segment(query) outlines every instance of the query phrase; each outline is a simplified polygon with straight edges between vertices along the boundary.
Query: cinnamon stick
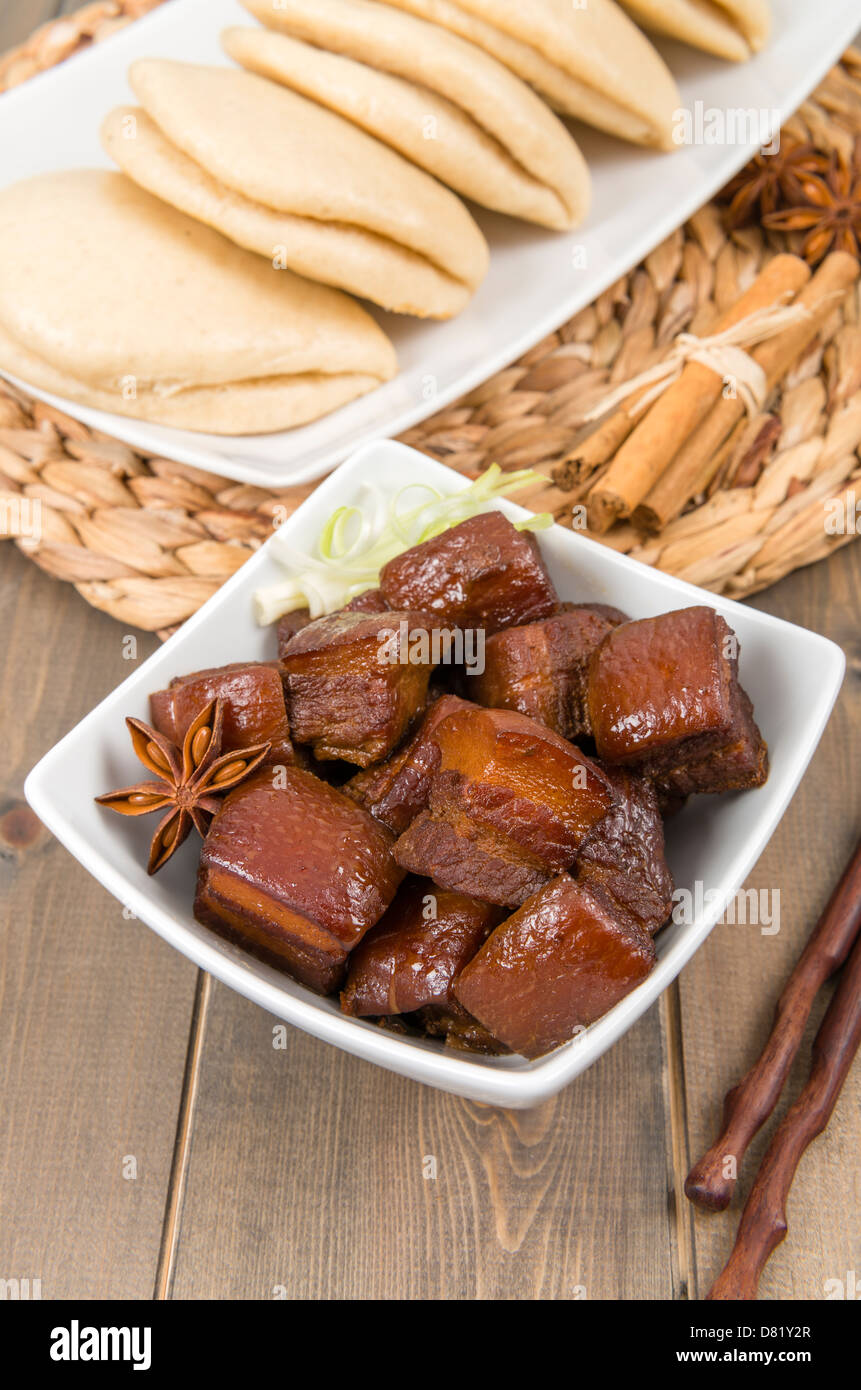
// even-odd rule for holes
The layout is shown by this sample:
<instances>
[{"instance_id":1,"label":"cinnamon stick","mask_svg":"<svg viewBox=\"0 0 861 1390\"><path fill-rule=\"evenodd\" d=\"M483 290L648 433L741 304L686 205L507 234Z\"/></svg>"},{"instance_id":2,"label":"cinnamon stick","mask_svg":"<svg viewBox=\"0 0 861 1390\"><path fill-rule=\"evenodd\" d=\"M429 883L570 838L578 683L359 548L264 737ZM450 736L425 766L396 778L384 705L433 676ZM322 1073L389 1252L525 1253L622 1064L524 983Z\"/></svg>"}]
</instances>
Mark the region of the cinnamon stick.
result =
<instances>
[{"instance_id":1,"label":"cinnamon stick","mask_svg":"<svg viewBox=\"0 0 861 1390\"><path fill-rule=\"evenodd\" d=\"M737 1177L728 1175L728 1170L737 1174L749 1143L775 1107L802 1039L812 1004L823 983L843 964L861 928L861 840L847 866L778 1001L773 1030L762 1054L747 1075L725 1096L722 1132L710 1149L691 1170L685 1183L685 1193L693 1203L710 1210L724 1210L730 1203Z\"/></svg>"},{"instance_id":2,"label":"cinnamon stick","mask_svg":"<svg viewBox=\"0 0 861 1390\"><path fill-rule=\"evenodd\" d=\"M757 1175L742 1216L732 1254L706 1298L713 1301L755 1301L762 1272L774 1249L784 1240L788 1229L786 1204L797 1166L810 1143L826 1128L861 1041L861 939L859 935L813 1045L811 1070L807 1083L776 1132Z\"/></svg>"},{"instance_id":3,"label":"cinnamon stick","mask_svg":"<svg viewBox=\"0 0 861 1390\"><path fill-rule=\"evenodd\" d=\"M744 428L744 407L741 401L723 399L715 405L699 428L695 430L634 512L634 521L639 528L656 534L681 514L688 501L708 488L718 470L726 460L729 440L735 448L736 431Z\"/></svg>"},{"instance_id":4,"label":"cinnamon stick","mask_svg":"<svg viewBox=\"0 0 861 1390\"><path fill-rule=\"evenodd\" d=\"M610 461L633 429L635 424L635 417L627 411L644 392L640 392L609 415L589 436L562 458L557 466L556 480L559 486L570 490L577 487L593 475L598 468Z\"/></svg>"},{"instance_id":5,"label":"cinnamon stick","mask_svg":"<svg viewBox=\"0 0 861 1390\"><path fill-rule=\"evenodd\" d=\"M588 479L575 486L565 486L565 474L560 472L558 462L536 464L532 471L541 476L528 488L516 494L516 500L519 505L538 513L550 512L560 524L571 527L573 509L581 503L591 483ZM601 470L598 464L596 471Z\"/></svg>"},{"instance_id":6,"label":"cinnamon stick","mask_svg":"<svg viewBox=\"0 0 861 1390\"><path fill-rule=\"evenodd\" d=\"M605 531L617 518L629 516L650 491L686 440L705 419L724 389L724 381L716 371L698 362L687 362L676 382L661 394L618 451L607 474L590 495L590 522L596 530ZM784 302L795 295L810 278L810 269L799 257L783 254L773 258L760 273L754 283L714 325L713 333L722 332L756 312Z\"/></svg>"},{"instance_id":7,"label":"cinnamon stick","mask_svg":"<svg viewBox=\"0 0 861 1390\"><path fill-rule=\"evenodd\" d=\"M634 520L638 528L653 532L659 531L682 512L688 501L709 486L724 457L723 445L744 414L743 400L721 397L676 455L637 508ZM797 303L807 309L810 317L755 348L750 354L765 372L769 390L777 385L812 343L839 300L849 291L861 272L857 259L845 252L833 252L823 263L813 278L798 295Z\"/></svg>"}]
</instances>

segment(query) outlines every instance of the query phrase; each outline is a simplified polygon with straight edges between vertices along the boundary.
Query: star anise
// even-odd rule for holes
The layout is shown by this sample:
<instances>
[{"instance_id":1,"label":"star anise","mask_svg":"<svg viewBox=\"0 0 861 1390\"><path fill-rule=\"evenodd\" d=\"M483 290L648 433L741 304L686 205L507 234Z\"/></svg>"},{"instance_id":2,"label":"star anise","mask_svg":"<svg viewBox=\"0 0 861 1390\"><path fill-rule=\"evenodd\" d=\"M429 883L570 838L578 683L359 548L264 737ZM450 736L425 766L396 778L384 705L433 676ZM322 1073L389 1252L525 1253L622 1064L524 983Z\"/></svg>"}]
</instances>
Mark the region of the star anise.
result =
<instances>
[{"instance_id":1,"label":"star anise","mask_svg":"<svg viewBox=\"0 0 861 1390\"><path fill-rule=\"evenodd\" d=\"M861 136L850 160L834 157L825 173L820 175L809 174L801 178L801 197L795 206L763 217L763 224L771 230L787 233L805 232L802 253L810 265L816 265L834 250L842 250L861 260Z\"/></svg>"},{"instance_id":2,"label":"star anise","mask_svg":"<svg viewBox=\"0 0 861 1390\"><path fill-rule=\"evenodd\" d=\"M202 837L206 835L211 818L219 807L219 797L232 789L261 765L271 747L269 743L221 753L223 718L222 700L216 698L200 711L187 730L181 749L162 734L141 721L130 717L126 719L135 753L143 765L159 780L146 781L99 796L96 801L123 815L134 816L165 812L154 833L148 863L148 874L154 874L166 864L194 826Z\"/></svg>"},{"instance_id":3,"label":"star anise","mask_svg":"<svg viewBox=\"0 0 861 1390\"><path fill-rule=\"evenodd\" d=\"M810 144L798 144L784 140L779 150L771 155L761 153L755 156L735 178L725 187L720 196L721 202L728 202L727 223L733 229L776 212L784 202L797 203L802 199L801 183L806 177L826 173L830 166L829 157Z\"/></svg>"}]
</instances>

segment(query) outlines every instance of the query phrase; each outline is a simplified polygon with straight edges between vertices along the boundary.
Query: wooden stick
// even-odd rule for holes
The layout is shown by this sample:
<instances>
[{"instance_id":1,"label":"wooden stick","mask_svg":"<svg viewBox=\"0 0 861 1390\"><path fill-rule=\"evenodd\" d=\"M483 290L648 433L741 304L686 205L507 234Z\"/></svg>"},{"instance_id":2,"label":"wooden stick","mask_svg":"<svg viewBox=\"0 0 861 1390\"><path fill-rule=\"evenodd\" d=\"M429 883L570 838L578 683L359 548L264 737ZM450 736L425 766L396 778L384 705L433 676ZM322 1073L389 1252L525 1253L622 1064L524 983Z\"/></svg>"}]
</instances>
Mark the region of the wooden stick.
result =
<instances>
[{"instance_id":1,"label":"wooden stick","mask_svg":"<svg viewBox=\"0 0 861 1390\"><path fill-rule=\"evenodd\" d=\"M608 473L590 494L590 525L603 532L618 518L628 516L647 495L683 444L705 419L724 389L724 381L716 371L698 362L687 362L678 378L655 402L618 451ZM770 261L751 286L714 325L713 333L723 332L754 313L781 303L798 293L810 278L810 269L799 257L783 254Z\"/></svg>"},{"instance_id":2,"label":"wooden stick","mask_svg":"<svg viewBox=\"0 0 861 1390\"><path fill-rule=\"evenodd\" d=\"M742 1081L727 1093L724 1104L723 1131L709 1150L691 1170L684 1185L689 1200L709 1210L724 1210L729 1205L741 1164L749 1144L775 1106L801 1042L812 1004L823 983L843 964L861 928L861 840L847 866L778 1001L773 1030L761 1056Z\"/></svg>"},{"instance_id":3,"label":"wooden stick","mask_svg":"<svg viewBox=\"0 0 861 1390\"><path fill-rule=\"evenodd\" d=\"M745 413L742 399L721 397L686 441L636 509L635 524L641 529L659 531L681 513L688 501L710 485L723 458L722 447ZM860 275L858 260L844 252L834 252L824 262L813 278L798 295L797 302L809 311L810 318L758 346L750 355L765 371L769 390L778 384L811 344L841 297L848 292Z\"/></svg>"},{"instance_id":4,"label":"wooden stick","mask_svg":"<svg viewBox=\"0 0 861 1390\"><path fill-rule=\"evenodd\" d=\"M798 1164L808 1146L826 1128L861 1041L861 940L859 936L813 1045L810 1076L797 1102L791 1107L775 1134L754 1183L739 1226L735 1244L727 1264L706 1297L713 1301L755 1301L762 1272L774 1249L784 1240L788 1229L786 1203Z\"/></svg>"}]
</instances>

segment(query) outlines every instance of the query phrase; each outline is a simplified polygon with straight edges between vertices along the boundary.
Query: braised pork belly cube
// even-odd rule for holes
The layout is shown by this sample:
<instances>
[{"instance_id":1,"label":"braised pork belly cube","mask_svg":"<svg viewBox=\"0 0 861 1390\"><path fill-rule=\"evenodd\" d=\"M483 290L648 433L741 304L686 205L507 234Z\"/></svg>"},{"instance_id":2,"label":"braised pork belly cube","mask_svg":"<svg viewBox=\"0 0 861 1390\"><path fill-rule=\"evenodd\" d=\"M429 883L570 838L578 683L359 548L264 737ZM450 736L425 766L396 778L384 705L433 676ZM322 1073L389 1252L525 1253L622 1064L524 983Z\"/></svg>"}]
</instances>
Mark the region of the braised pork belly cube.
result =
<instances>
[{"instance_id":1,"label":"braised pork belly cube","mask_svg":"<svg viewBox=\"0 0 861 1390\"><path fill-rule=\"evenodd\" d=\"M547 617L558 609L559 600L533 535L521 532L499 511L492 511L467 520L390 560L381 572L380 589L392 609L418 608L432 611L442 622L465 628L483 628L490 632Z\"/></svg>"},{"instance_id":2,"label":"braised pork belly cube","mask_svg":"<svg viewBox=\"0 0 861 1390\"><path fill-rule=\"evenodd\" d=\"M282 659L290 642L295 635L309 625L312 620L308 608L299 608L285 615L279 620L276 630L278 646L278 658ZM379 589L365 591L352 600L339 611L378 612L386 611L388 606L382 597Z\"/></svg>"},{"instance_id":3,"label":"braised pork belly cube","mask_svg":"<svg viewBox=\"0 0 861 1390\"><path fill-rule=\"evenodd\" d=\"M598 754L605 762L633 766L666 785L675 795L732 790L761 785L767 778L767 749L753 718L752 705L738 683L738 640L723 618L709 607L694 607L618 626L607 635L591 659L588 684L588 706Z\"/></svg>"},{"instance_id":4,"label":"braised pork belly cube","mask_svg":"<svg viewBox=\"0 0 861 1390\"><path fill-rule=\"evenodd\" d=\"M291 739L281 671L278 662L244 662L205 670L174 678L166 689L150 694L151 720L156 729L179 746L189 726L205 706L215 698L221 698L223 705L223 749L228 752L267 742L271 744L269 761L289 764L295 762L295 753Z\"/></svg>"},{"instance_id":5,"label":"braised pork belly cube","mask_svg":"<svg viewBox=\"0 0 861 1390\"><path fill-rule=\"evenodd\" d=\"M279 660L282 659L287 647L294 636L311 622L310 612L308 608L300 608L282 616L276 627L276 635Z\"/></svg>"},{"instance_id":6,"label":"braised pork belly cube","mask_svg":"<svg viewBox=\"0 0 861 1390\"><path fill-rule=\"evenodd\" d=\"M468 681L472 698L479 704L518 711L543 723L565 738L575 738L590 734L586 694L589 659L601 641L624 616L612 620L597 608L587 605L570 605L561 613L532 624L510 628L489 637L486 641L484 671Z\"/></svg>"},{"instance_id":7,"label":"braised pork belly cube","mask_svg":"<svg viewBox=\"0 0 861 1390\"><path fill-rule=\"evenodd\" d=\"M689 796L696 793L717 793L733 790L740 790L763 785L767 779L769 770L767 746L755 722L753 706L747 694L736 680L731 695L732 720L728 741L699 759L694 758L676 765L671 771L658 776L657 787L665 806L664 815L671 814L672 807L680 805Z\"/></svg>"},{"instance_id":8,"label":"braised pork belly cube","mask_svg":"<svg viewBox=\"0 0 861 1390\"><path fill-rule=\"evenodd\" d=\"M432 667L412 645L415 638L426 638L429 616L404 611L376 614L343 611L314 621L295 636L287 646L282 662L285 673L292 734L297 743L309 745L318 760L341 759L364 768L386 757L397 746L424 705Z\"/></svg>"},{"instance_id":9,"label":"braised pork belly cube","mask_svg":"<svg viewBox=\"0 0 861 1390\"><path fill-rule=\"evenodd\" d=\"M611 626L616 626L631 620L629 615L614 606L602 603L591 602L585 603L575 603L566 601L561 606L561 611L567 612L585 609L592 613L602 616L608 621Z\"/></svg>"},{"instance_id":10,"label":"braised pork belly cube","mask_svg":"<svg viewBox=\"0 0 861 1390\"><path fill-rule=\"evenodd\" d=\"M477 824L504 834L552 870L570 863L583 840L612 807L616 796L604 772L578 748L538 722L516 712L467 706L441 719L431 735L440 752L440 762L432 780L429 806L432 813L459 809Z\"/></svg>"},{"instance_id":11,"label":"braised pork belly cube","mask_svg":"<svg viewBox=\"0 0 861 1390\"><path fill-rule=\"evenodd\" d=\"M453 997L447 1004L426 1006L413 1015L414 1020L428 1036L443 1038L446 1045L454 1049L487 1055L500 1055L508 1053L510 1049L496 1038L458 1003Z\"/></svg>"},{"instance_id":12,"label":"braised pork belly cube","mask_svg":"<svg viewBox=\"0 0 861 1390\"><path fill-rule=\"evenodd\" d=\"M431 735L441 754L431 781L429 809L418 816L396 842L395 855L402 867L429 877L442 886L503 906L518 906L550 876L571 864L583 840L612 807L617 795L603 772L575 747L544 726L516 712L468 707L449 715L439 723Z\"/></svg>"},{"instance_id":13,"label":"braised pork belly cube","mask_svg":"<svg viewBox=\"0 0 861 1390\"><path fill-rule=\"evenodd\" d=\"M350 611L370 613L376 613L388 611L389 607L379 588L365 590L347 603L342 611Z\"/></svg>"},{"instance_id":14,"label":"braised pork belly cube","mask_svg":"<svg viewBox=\"0 0 861 1390\"><path fill-rule=\"evenodd\" d=\"M500 919L500 910L467 896L440 889L427 879L407 878L380 922L368 932L350 957L346 984L341 996L342 1011L353 1016L375 1016L409 1013L429 1005L444 1005L452 1002L452 983Z\"/></svg>"},{"instance_id":15,"label":"braised pork belly cube","mask_svg":"<svg viewBox=\"0 0 861 1390\"><path fill-rule=\"evenodd\" d=\"M476 824L456 809L445 813L421 812L396 842L395 851L396 859L405 869L429 875L454 890L468 893L490 903L510 908L517 906L544 884L551 877L545 864L512 840L496 831Z\"/></svg>"},{"instance_id":16,"label":"braised pork belly cube","mask_svg":"<svg viewBox=\"0 0 861 1390\"><path fill-rule=\"evenodd\" d=\"M627 917L619 916L600 888L580 883L563 874L554 878L497 928L454 983L456 999L495 1037L528 1059L539 1058L572 1038L579 1029L596 1021L648 976L656 960L653 940Z\"/></svg>"},{"instance_id":17,"label":"braised pork belly cube","mask_svg":"<svg viewBox=\"0 0 861 1390\"><path fill-rule=\"evenodd\" d=\"M388 831L348 798L303 769L289 768L260 772L229 794L214 818L202 849L194 909L196 918L283 969L314 990L327 994L340 987L348 954L389 907L403 876L391 855L392 838Z\"/></svg>"},{"instance_id":18,"label":"braised pork belly cube","mask_svg":"<svg viewBox=\"0 0 861 1390\"><path fill-rule=\"evenodd\" d=\"M356 773L344 787L344 791L397 835L402 834L419 813L428 806L432 776L439 763L440 753L433 736L435 730L444 718L457 711L474 707L454 695L442 695L428 707L411 739L384 762Z\"/></svg>"},{"instance_id":19,"label":"braised pork belly cube","mask_svg":"<svg viewBox=\"0 0 861 1390\"><path fill-rule=\"evenodd\" d=\"M626 769L605 767L604 771L618 794L618 800L580 848L576 860L577 880L587 886L595 884L603 888L622 913L628 913L644 931L653 934L666 923L672 910L674 885L665 857L664 828L656 789L650 781Z\"/></svg>"}]
</instances>

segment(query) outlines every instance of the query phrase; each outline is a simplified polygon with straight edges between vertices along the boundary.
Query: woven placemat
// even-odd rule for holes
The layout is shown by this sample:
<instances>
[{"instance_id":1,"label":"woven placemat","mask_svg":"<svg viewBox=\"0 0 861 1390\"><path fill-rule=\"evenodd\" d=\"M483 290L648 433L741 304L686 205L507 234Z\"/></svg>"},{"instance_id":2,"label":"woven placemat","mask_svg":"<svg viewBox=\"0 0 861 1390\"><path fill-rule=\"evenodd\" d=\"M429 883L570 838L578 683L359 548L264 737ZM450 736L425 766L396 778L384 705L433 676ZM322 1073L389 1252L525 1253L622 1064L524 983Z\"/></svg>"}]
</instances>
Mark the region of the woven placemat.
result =
<instances>
[{"instance_id":1,"label":"woven placemat","mask_svg":"<svg viewBox=\"0 0 861 1390\"><path fill-rule=\"evenodd\" d=\"M309 493L313 485L274 491L232 483L170 460L141 454L0 382L0 536L6 535L49 575L74 585L88 602L128 625L165 633L191 615ZM559 488L589 412L613 384L625 381L666 351L681 331L704 335L778 251L800 249L803 237L750 226L728 231L725 209L712 202L583 311L514 364L401 438L471 477L494 461L506 469L535 467L553 483L553 505L564 524L580 495L574 488L561 499ZM597 539L655 566L732 597L749 596L854 539L855 498L861 499L861 291L857 287L832 312L816 340L767 403L768 417L780 427L763 433L769 452L768 486L753 488L759 472L741 467L762 441L741 438L734 465L656 536L646 537L629 524L618 525ZM44 26L19 48L0 59L0 93L154 9L163 0L110 0ZM851 49L784 129L784 139L813 146L850 164L861 129L861 53ZM826 503L853 519L833 535L825 525ZM34 540L26 500L41 503L41 534Z\"/></svg>"}]
</instances>

